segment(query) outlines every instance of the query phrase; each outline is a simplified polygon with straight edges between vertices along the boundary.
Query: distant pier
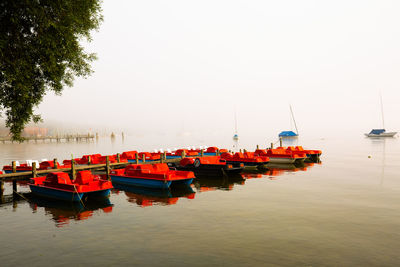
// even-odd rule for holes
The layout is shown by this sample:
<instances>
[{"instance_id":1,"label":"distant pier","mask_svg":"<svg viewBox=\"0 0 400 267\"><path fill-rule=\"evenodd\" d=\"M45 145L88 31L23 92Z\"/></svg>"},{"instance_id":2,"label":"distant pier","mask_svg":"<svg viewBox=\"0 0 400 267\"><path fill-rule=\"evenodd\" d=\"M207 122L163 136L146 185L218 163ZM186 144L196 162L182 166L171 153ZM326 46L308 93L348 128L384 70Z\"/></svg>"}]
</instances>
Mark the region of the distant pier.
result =
<instances>
[{"instance_id":1,"label":"distant pier","mask_svg":"<svg viewBox=\"0 0 400 267\"><path fill-rule=\"evenodd\" d=\"M43 142L47 141L54 142L52 141L58 142L65 141L69 142L70 141L78 141L76 142L83 141L89 141L94 140L95 136L94 134L65 134L67 135L46 136L35 136L23 137L23 142L36 141L34 142L41 141ZM10 136L5 136L7 137L0 137L0 142L4 143L9 142L14 142Z\"/></svg>"}]
</instances>

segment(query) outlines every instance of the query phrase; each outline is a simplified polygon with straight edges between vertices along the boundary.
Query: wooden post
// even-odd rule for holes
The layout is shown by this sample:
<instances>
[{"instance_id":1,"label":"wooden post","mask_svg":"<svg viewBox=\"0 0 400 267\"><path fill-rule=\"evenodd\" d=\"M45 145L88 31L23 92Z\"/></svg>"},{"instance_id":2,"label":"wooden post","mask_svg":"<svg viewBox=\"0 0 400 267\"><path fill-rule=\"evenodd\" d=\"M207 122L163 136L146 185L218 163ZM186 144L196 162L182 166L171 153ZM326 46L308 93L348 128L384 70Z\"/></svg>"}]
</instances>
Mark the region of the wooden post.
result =
<instances>
[{"instance_id":1,"label":"wooden post","mask_svg":"<svg viewBox=\"0 0 400 267\"><path fill-rule=\"evenodd\" d=\"M12 181L13 187L13 194L16 193L17 193L17 182L15 179Z\"/></svg>"},{"instance_id":2,"label":"wooden post","mask_svg":"<svg viewBox=\"0 0 400 267\"><path fill-rule=\"evenodd\" d=\"M185 156L185 151L184 149L181 153L181 157L182 159L185 158L186 154Z\"/></svg>"},{"instance_id":3,"label":"wooden post","mask_svg":"<svg viewBox=\"0 0 400 267\"><path fill-rule=\"evenodd\" d=\"M71 172L72 180L75 180L76 178L76 173L75 162L73 158L71 161Z\"/></svg>"},{"instance_id":4,"label":"wooden post","mask_svg":"<svg viewBox=\"0 0 400 267\"><path fill-rule=\"evenodd\" d=\"M274 144L272 142L271 145L271 149L273 149Z\"/></svg>"},{"instance_id":5,"label":"wooden post","mask_svg":"<svg viewBox=\"0 0 400 267\"><path fill-rule=\"evenodd\" d=\"M35 178L37 177L37 169L36 162L33 162L32 165L32 177Z\"/></svg>"},{"instance_id":6,"label":"wooden post","mask_svg":"<svg viewBox=\"0 0 400 267\"><path fill-rule=\"evenodd\" d=\"M118 152L116 156L117 156L117 162L120 163L120 154Z\"/></svg>"},{"instance_id":7,"label":"wooden post","mask_svg":"<svg viewBox=\"0 0 400 267\"><path fill-rule=\"evenodd\" d=\"M106 156L106 171L107 179L110 180L110 165L109 156Z\"/></svg>"},{"instance_id":8,"label":"wooden post","mask_svg":"<svg viewBox=\"0 0 400 267\"><path fill-rule=\"evenodd\" d=\"M144 153L142 156L142 163L145 163L146 161L146 157Z\"/></svg>"},{"instance_id":9,"label":"wooden post","mask_svg":"<svg viewBox=\"0 0 400 267\"><path fill-rule=\"evenodd\" d=\"M57 160L58 159L54 158L53 163L54 167L53 165L53 169L57 169L58 168L57 164L58 166L57 161Z\"/></svg>"},{"instance_id":10,"label":"wooden post","mask_svg":"<svg viewBox=\"0 0 400 267\"><path fill-rule=\"evenodd\" d=\"M242 149L240 149L239 152L242 153Z\"/></svg>"},{"instance_id":11,"label":"wooden post","mask_svg":"<svg viewBox=\"0 0 400 267\"><path fill-rule=\"evenodd\" d=\"M257 143L256 149L259 149L259 145Z\"/></svg>"},{"instance_id":12,"label":"wooden post","mask_svg":"<svg viewBox=\"0 0 400 267\"><path fill-rule=\"evenodd\" d=\"M243 153L246 153L248 151L245 149L243 149Z\"/></svg>"},{"instance_id":13,"label":"wooden post","mask_svg":"<svg viewBox=\"0 0 400 267\"><path fill-rule=\"evenodd\" d=\"M280 136L279 140L280 144L280 147L282 147L282 138Z\"/></svg>"},{"instance_id":14,"label":"wooden post","mask_svg":"<svg viewBox=\"0 0 400 267\"><path fill-rule=\"evenodd\" d=\"M4 202L3 196L4 188L4 181L2 178L0 181L0 201L1 203Z\"/></svg>"},{"instance_id":15,"label":"wooden post","mask_svg":"<svg viewBox=\"0 0 400 267\"><path fill-rule=\"evenodd\" d=\"M137 152L135 156L136 164L139 164L139 156Z\"/></svg>"},{"instance_id":16,"label":"wooden post","mask_svg":"<svg viewBox=\"0 0 400 267\"><path fill-rule=\"evenodd\" d=\"M202 149L200 153L201 157L204 157L204 151Z\"/></svg>"},{"instance_id":17,"label":"wooden post","mask_svg":"<svg viewBox=\"0 0 400 267\"><path fill-rule=\"evenodd\" d=\"M12 161L12 173L16 173L16 162L14 161Z\"/></svg>"},{"instance_id":18,"label":"wooden post","mask_svg":"<svg viewBox=\"0 0 400 267\"><path fill-rule=\"evenodd\" d=\"M13 194L17 192L17 184L15 179L13 179L12 182L13 190ZM12 173L16 173L16 162L14 161L12 161Z\"/></svg>"},{"instance_id":19,"label":"wooden post","mask_svg":"<svg viewBox=\"0 0 400 267\"><path fill-rule=\"evenodd\" d=\"M164 160L168 159L167 158L167 152L165 150L163 154Z\"/></svg>"},{"instance_id":20,"label":"wooden post","mask_svg":"<svg viewBox=\"0 0 400 267\"><path fill-rule=\"evenodd\" d=\"M160 154L160 163L164 163L164 155L162 154Z\"/></svg>"},{"instance_id":21,"label":"wooden post","mask_svg":"<svg viewBox=\"0 0 400 267\"><path fill-rule=\"evenodd\" d=\"M91 156L88 156L88 165L92 164L91 163Z\"/></svg>"},{"instance_id":22,"label":"wooden post","mask_svg":"<svg viewBox=\"0 0 400 267\"><path fill-rule=\"evenodd\" d=\"M217 149L216 154L216 156L219 156L219 149Z\"/></svg>"}]
</instances>

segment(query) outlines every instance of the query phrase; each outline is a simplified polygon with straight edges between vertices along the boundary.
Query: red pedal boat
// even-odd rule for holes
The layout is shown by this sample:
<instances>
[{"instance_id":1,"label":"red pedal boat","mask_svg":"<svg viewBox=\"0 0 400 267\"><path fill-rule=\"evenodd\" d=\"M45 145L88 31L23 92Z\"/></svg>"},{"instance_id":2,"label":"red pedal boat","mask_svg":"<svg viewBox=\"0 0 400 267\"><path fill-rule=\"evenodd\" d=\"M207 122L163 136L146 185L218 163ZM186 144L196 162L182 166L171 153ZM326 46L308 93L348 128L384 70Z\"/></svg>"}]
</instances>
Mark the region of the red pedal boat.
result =
<instances>
[{"instance_id":1,"label":"red pedal boat","mask_svg":"<svg viewBox=\"0 0 400 267\"><path fill-rule=\"evenodd\" d=\"M186 171L182 171L170 170L167 164L161 163L156 164L130 165L123 169L118 169L110 171L111 180L116 183L135 186L139 186L151 188L167 189L171 186L180 185L186 186L190 185L195 177L193 172Z\"/></svg>"},{"instance_id":2,"label":"red pedal boat","mask_svg":"<svg viewBox=\"0 0 400 267\"><path fill-rule=\"evenodd\" d=\"M110 189L113 188L111 181L104 180L88 171L82 171L78 172L76 180L72 181L67 173L61 172L54 172L42 177L32 178L31 177L29 185L32 193L44 197L56 199L76 202L87 196L107 197L110 193Z\"/></svg>"},{"instance_id":3,"label":"red pedal boat","mask_svg":"<svg viewBox=\"0 0 400 267\"><path fill-rule=\"evenodd\" d=\"M215 176L219 177L225 174L229 175L230 174L237 174L241 172L244 168L244 163L237 163L229 164L223 159L219 156L210 156L206 157L190 158L185 158L181 160L179 164L174 167L180 170L193 171L196 176Z\"/></svg>"},{"instance_id":4,"label":"red pedal boat","mask_svg":"<svg viewBox=\"0 0 400 267\"><path fill-rule=\"evenodd\" d=\"M321 159L319 159L322 153L322 151L320 150L304 150L302 146L298 146L294 147L290 146L285 149L288 151L289 151L294 154L304 154L304 152L307 156L307 161L310 162L317 162Z\"/></svg>"},{"instance_id":5,"label":"red pedal boat","mask_svg":"<svg viewBox=\"0 0 400 267\"><path fill-rule=\"evenodd\" d=\"M234 154L228 153L222 153L221 156L222 159L225 159L228 164L239 163L243 163L245 167L246 166L262 166L268 163L269 162L269 158L265 156L258 156L256 155L252 152L248 152L240 153L242 152L238 152Z\"/></svg>"},{"instance_id":6,"label":"red pedal boat","mask_svg":"<svg viewBox=\"0 0 400 267\"><path fill-rule=\"evenodd\" d=\"M279 148L275 149L270 149L266 150L262 149L258 149L253 153L256 155L269 157L271 163L299 163L304 162L304 161L307 157L306 153L293 153L282 148Z\"/></svg>"}]
</instances>

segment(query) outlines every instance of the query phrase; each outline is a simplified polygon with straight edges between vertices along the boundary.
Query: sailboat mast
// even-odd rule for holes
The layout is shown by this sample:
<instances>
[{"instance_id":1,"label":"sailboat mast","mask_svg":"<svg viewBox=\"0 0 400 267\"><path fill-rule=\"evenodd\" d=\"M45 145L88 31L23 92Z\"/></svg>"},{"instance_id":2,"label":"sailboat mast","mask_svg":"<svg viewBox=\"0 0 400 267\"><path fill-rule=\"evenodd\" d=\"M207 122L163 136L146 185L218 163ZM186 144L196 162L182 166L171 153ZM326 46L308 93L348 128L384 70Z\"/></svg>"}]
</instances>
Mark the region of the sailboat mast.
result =
<instances>
[{"instance_id":1,"label":"sailboat mast","mask_svg":"<svg viewBox=\"0 0 400 267\"><path fill-rule=\"evenodd\" d=\"M236 108L235 108L234 112L235 126L235 133L237 133L237 121Z\"/></svg>"},{"instance_id":2,"label":"sailboat mast","mask_svg":"<svg viewBox=\"0 0 400 267\"><path fill-rule=\"evenodd\" d=\"M296 130L297 136L299 133L297 127L297 126L293 113L291 105L289 105L290 107L290 109L292 117Z\"/></svg>"},{"instance_id":3,"label":"sailboat mast","mask_svg":"<svg viewBox=\"0 0 400 267\"><path fill-rule=\"evenodd\" d=\"M383 106L382 95L380 91L380 96L381 108L382 122L383 129L385 129L384 116Z\"/></svg>"}]
</instances>

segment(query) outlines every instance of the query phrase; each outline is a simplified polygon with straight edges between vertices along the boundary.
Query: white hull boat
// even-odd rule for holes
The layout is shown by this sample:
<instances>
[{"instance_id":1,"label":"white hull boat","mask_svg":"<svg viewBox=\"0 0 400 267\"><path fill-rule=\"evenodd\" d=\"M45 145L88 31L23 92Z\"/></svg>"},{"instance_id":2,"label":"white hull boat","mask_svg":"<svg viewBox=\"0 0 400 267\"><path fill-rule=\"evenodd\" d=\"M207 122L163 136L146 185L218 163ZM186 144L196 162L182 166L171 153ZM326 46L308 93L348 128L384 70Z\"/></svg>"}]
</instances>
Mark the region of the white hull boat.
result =
<instances>
[{"instance_id":1,"label":"white hull boat","mask_svg":"<svg viewBox=\"0 0 400 267\"><path fill-rule=\"evenodd\" d=\"M384 117L383 110L383 106L382 95L380 94L381 109L382 121L382 126L384 126L380 129L372 129L370 133L365 133L365 136L368 137L393 137L398 133L396 132L386 132L385 127Z\"/></svg>"},{"instance_id":2,"label":"white hull boat","mask_svg":"<svg viewBox=\"0 0 400 267\"><path fill-rule=\"evenodd\" d=\"M384 132L379 134L371 133L366 133L365 136L370 137L393 137L398 133L396 132Z\"/></svg>"}]
</instances>

